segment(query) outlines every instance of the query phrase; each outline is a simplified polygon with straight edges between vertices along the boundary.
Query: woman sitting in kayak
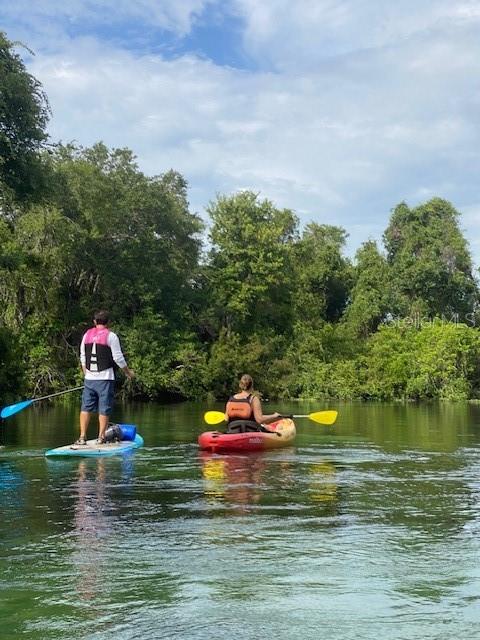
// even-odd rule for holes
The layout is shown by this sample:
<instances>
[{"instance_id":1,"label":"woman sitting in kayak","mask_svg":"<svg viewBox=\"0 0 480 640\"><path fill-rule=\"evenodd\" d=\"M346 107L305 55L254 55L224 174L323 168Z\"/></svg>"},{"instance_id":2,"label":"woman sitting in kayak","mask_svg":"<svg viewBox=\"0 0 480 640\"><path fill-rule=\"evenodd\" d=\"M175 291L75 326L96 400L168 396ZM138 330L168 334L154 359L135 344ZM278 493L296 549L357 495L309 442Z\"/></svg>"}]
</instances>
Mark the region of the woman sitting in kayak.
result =
<instances>
[{"instance_id":1,"label":"woman sitting in kayak","mask_svg":"<svg viewBox=\"0 0 480 640\"><path fill-rule=\"evenodd\" d=\"M263 426L281 419L281 414L275 413L267 415L263 414L261 403L258 395L254 393L253 386L253 379L249 374L243 374L239 382L239 392L230 397L226 405L225 417L228 424L227 433L239 433L261 431L270 431Z\"/></svg>"}]
</instances>

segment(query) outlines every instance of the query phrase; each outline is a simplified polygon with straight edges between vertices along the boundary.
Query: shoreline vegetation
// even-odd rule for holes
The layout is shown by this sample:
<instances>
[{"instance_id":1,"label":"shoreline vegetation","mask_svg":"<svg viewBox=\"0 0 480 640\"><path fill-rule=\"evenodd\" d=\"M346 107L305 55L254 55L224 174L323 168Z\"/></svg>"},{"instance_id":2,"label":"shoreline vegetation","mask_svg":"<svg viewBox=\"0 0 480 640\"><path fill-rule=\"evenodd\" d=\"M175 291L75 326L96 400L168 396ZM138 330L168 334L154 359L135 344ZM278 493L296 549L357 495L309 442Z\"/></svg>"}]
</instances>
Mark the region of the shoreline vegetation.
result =
<instances>
[{"instance_id":1,"label":"shoreline vegetation","mask_svg":"<svg viewBox=\"0 0 480 640\"><path fill-rule=\"evenodd\" d=\"M207 207L207 223L189 209L187 181L173 169L152 177L142 174L130 149L111 149L100 142L89 148L49 141L46 131L51 108L39 82L28 73L14 45L0 33L0 397L2 405L26 395L41 395L74 386L81 380L78 358L79 342L95 309L108 308L125 352L139 379L119 385L123 397L143 399L191 399L228 397L242 373L249 372L265 396L273 399L406 400L436 399L480 401L479 285L468 246L460 227L460 214L450 202L437 197L411 209L404 201L393 208L380 245L368 238L351 261L344 253L347 232L343 228L313 222L302 227L294 211L284 209L250 191L218 196Z\"/></svg>"}]
</instances>

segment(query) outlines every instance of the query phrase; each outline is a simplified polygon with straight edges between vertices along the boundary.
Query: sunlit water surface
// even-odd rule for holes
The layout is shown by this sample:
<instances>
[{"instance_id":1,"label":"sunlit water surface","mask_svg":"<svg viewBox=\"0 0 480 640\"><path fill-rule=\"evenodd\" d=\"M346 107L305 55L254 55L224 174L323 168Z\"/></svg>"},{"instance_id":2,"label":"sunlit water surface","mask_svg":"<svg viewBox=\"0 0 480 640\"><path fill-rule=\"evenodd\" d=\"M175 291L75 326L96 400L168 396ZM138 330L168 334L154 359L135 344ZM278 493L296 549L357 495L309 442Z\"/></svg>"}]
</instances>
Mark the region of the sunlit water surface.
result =
<instances>
[{"instance_id":1,"label":"sunlit water surface","mask_svg":"<svg viewBox=\"0 0 480 640\"><path fill-rule=\"evenodd\" d=\"M297 420L298 434L295 446L265 454L220 456L200 453L196 444L204 410L222 407L199 405L117 405L115 419L136 423L146 446L128 455L106 459L45 459L44 450L75 439L78 407L56 402L26 409L1 425L0 474L0 637L52 639L130 639L137 638L236 639L259 638L348 640L353 638L424 639L480 638L480 406L463 404L426 405L312 404L279 405L274 409L303 413L334 407L341 413L335 427L324 427L305 419Z\"/></svg>"}]
</instances>

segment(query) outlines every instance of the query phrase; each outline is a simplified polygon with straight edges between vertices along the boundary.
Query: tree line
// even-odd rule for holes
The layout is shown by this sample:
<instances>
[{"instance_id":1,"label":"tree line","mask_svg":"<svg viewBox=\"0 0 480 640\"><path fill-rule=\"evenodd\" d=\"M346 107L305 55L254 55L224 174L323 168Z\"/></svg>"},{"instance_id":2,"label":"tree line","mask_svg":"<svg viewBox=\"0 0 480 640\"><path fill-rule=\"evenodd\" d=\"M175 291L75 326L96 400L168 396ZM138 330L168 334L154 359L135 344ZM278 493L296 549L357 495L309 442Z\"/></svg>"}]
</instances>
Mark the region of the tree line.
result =
<instances>
[{"instance_id":1,"label":"tree line","mask_svg":"<svg viewBox=\"0 0 480 640\"><path fill-rule=\"evenodd\" d=\"M0 35L0 398L7 402L25 393L37 394L62 389L79 382L78 346L95 308L109 309L131 367L139 373L134 385L122 384L125 395L152 399L226 397L241 373L250 372L265 395L282 398L358 398L369 399L472 398L480 394L480 336L477 316L479 289L468 245L461 231L459 214L450 202L436 197L414 208L403 202L394 207L380 244L368 239L351 259L345 255L346 232L343 228L314 222L302 227L296 214L250 191L217 196L207 208L208 224L189 209L187 180L174 169L152 177L141 172L131 149L112 149L100 142L89 148L51 142L45 132L51 114L47 97L6 35Z\"/></svg>"}]
</instances>

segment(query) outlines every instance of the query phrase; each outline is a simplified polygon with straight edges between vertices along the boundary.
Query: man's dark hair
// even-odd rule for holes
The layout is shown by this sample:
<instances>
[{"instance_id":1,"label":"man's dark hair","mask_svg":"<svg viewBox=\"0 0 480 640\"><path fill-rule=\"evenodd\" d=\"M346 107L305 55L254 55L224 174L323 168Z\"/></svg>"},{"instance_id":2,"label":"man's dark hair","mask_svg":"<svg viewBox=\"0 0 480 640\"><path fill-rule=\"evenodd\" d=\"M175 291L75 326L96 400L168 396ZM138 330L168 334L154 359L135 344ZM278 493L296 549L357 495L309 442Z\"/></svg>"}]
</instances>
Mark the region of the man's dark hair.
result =
<instances>
[{"instance_id":1,"label":"man's dark hair","mask_svg":"<svg viewBox=\"0 0 480 640\"><path fill-rule=\"evenodd\" d=\"M108 311L104 310L99 310L94 313L94 320L97 324L106 325L109 323L109 315Z\"/></svg>"}]
</instances>

